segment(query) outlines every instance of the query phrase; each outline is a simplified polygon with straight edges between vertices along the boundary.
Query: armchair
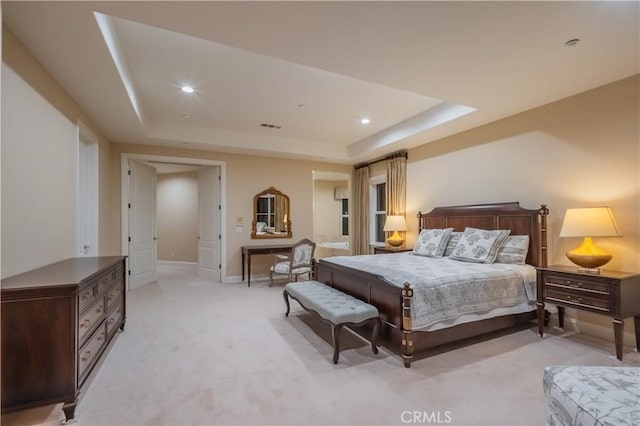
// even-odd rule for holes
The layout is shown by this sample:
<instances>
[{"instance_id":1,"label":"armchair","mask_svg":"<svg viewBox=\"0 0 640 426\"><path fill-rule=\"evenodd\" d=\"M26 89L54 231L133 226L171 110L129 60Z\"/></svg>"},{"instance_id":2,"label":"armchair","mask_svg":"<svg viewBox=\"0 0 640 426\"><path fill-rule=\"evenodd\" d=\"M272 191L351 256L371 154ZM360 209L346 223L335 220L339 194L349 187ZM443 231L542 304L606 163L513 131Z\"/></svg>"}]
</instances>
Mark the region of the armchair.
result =
<instances>
[{"instance_id":1,"label":"armchair","mask_svg":"<svg viewBox=\"0 0 640 426\"><path fill-rule=\"evenodd\" d=\"M280 255L276 255L275 263L270 268L270 281L269 288L273 283L273 274L286 275L290 281L295 277L296 282L299 275L308 274L310 280L313 270L313 257L316 243L308 239L303 239L293 245L290 256Z\"/></svg>"}]
</instances>

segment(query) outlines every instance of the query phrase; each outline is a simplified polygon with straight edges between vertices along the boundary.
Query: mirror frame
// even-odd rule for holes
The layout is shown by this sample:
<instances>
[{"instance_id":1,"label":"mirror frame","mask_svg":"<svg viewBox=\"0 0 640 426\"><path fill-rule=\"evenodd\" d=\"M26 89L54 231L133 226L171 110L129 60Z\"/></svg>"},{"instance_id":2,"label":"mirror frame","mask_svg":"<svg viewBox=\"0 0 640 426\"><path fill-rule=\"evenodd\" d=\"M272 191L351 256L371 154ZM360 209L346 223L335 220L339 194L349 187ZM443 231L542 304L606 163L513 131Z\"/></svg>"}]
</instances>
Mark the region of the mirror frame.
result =
<instances>
[{"instance_id":1,"label":"mirror frame","mask_svg":"<svg viewBox=\"0 0 640 426\"><path fill-rule=\"evenodd\" d=\"M291 209L289 197L285 194L273 187L269 187L269 188L255 195L253 199L253 211L252 226L251 239L262 239L285 238L292 238L291 221L291 216L290 211ZM287 212L286 210L287 220L286 227L287 231L286 233L272 234L257 234L256 230L257 222L257 211L258 199L263 196L268 194L278 195L285 198L287 205Z\"/></svg>"}]
</instances>

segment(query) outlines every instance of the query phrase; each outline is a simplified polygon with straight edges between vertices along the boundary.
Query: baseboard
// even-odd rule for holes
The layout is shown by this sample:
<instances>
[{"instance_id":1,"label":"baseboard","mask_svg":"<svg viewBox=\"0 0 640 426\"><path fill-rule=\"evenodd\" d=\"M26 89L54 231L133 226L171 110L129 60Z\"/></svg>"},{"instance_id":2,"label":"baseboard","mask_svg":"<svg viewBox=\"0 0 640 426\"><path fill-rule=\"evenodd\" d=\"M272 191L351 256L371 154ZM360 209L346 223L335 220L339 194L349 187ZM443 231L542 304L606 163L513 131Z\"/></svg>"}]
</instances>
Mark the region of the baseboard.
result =
<instances>
[{"instance_id":1,"label":"baseboard","mask_svg":"<svg viewBox=\"0 0 640 426\"><path fill-rule=\"evenodd\" d=\"M155 262L159 263L168 264L184 264L197 265L197 262L185 261L181 261L163 260L158 260Z\"/></svg>"},{"instance_id":2,"label":"baseboard","mask_svg":"<svg viewBox=\"0 0 640 426\"><path fill-rule=\"evenodd\" d=\"M568 332L582 333L599 339L611 342L615 342L612 320L608 319L610 325L606 326L583 320L578 319L578 311L570 308L565 308L564 330ZM623 334L623 345L629 347L636 347L635 331L633 318L628 318L625 322L625 330ZM559 327L559 322L558 320L557 309L548 309L552 314L550 320L550 326L555 327Z\"/></svg>"},{"instance_id":3,"label":"baseboard","mask_svg":"<svg viewBox=\"0 0 640 426\"><path fill-rule=\"evenodd\" d=\"M575 331L607 341L614 343L614 338L613 323L610 328L584 321L577 321L577 328ZM625 321L625 330L623 334L623 346L636 348L636 342L634 330L633 319Z\"/></svg>"}]
</instances>

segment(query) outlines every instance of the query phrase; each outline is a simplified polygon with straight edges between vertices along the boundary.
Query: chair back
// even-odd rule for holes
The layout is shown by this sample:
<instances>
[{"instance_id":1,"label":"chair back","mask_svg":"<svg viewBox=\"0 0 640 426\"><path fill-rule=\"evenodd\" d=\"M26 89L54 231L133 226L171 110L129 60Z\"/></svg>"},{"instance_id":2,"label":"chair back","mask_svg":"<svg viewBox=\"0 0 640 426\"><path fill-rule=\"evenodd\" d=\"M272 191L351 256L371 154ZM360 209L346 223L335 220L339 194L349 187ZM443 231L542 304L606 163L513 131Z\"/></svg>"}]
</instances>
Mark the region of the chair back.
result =
<instances>
[{"instance_id":1,"label":"chair back","mask_svg":"<svg viewBox=\"0 0 640 426\"><path fill-rule=\"evenodd\" d=\"M291 270L303 267L312 267L312 261L316 245L316 243L308 239L303 239L292 246L292 250L291 261Z\"/></svg>"}]
</instances>

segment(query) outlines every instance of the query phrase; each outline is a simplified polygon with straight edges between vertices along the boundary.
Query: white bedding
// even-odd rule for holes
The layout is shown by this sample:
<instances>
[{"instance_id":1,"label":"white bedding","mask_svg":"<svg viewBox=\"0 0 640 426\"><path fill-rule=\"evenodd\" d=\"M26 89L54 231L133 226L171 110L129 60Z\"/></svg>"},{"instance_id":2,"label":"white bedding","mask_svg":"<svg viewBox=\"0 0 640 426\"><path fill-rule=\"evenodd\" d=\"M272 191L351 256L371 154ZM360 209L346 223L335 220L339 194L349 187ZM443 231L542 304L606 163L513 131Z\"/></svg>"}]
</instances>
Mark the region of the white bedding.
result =
<instances>
[{"instance_id":1,"label":"white bedding","mask_svg":"<svg viewBox=\"0 0 640 426\"><path fill-rule=\"evenodd\" d=\"M412 330L433 330L499 315L525 312L535 310L536 290L536 272L534 267L526 265L503 264L499 263L485 264L457 261L445 257L441 258L424 257L408 252L403 253L351 256L337 256L325 258L322 260L379 275L400 288L407 281L415 291L412 303Z\"/></svg>"}]
</instances>

